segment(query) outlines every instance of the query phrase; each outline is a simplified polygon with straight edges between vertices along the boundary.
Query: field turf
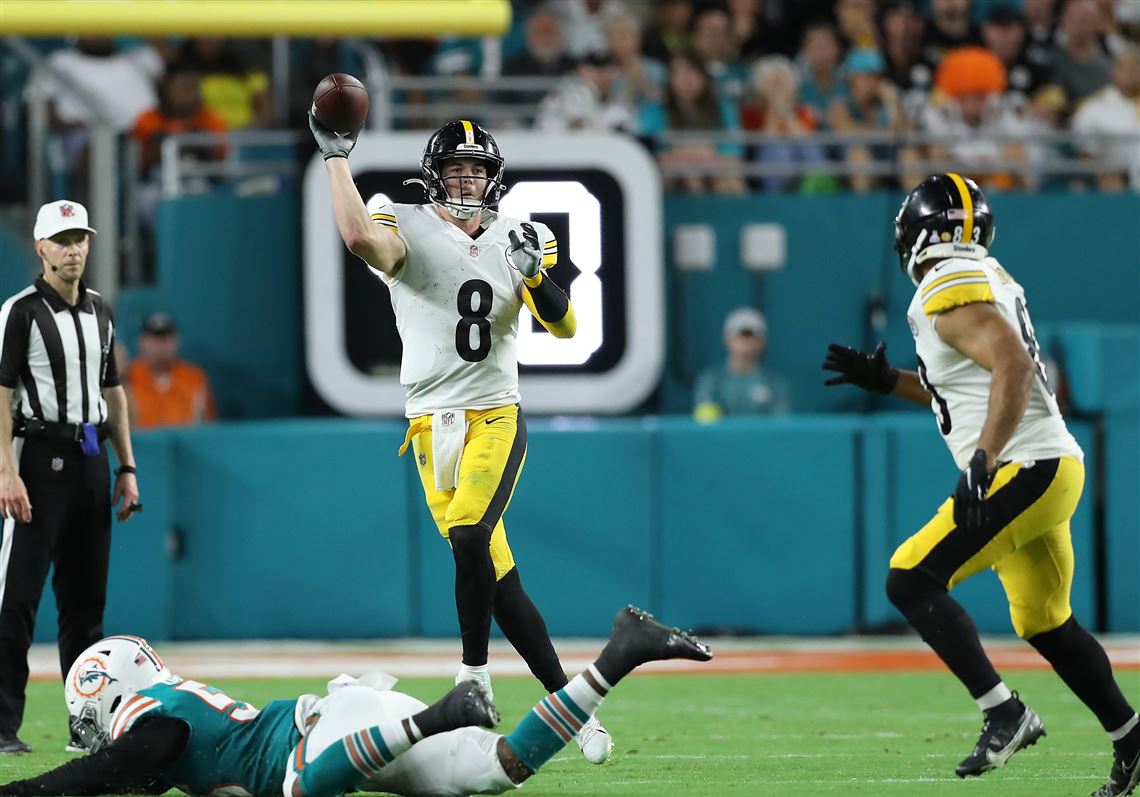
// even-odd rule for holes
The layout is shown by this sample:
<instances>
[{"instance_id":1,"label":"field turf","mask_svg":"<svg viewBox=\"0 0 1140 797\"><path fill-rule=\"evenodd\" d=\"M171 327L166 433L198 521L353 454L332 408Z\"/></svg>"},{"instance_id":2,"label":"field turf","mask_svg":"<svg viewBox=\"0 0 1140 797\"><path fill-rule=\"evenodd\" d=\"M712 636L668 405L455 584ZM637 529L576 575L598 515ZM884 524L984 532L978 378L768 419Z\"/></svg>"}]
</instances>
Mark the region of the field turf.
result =
<instances>
[{"instance_id":1,"label":"field turf","mask_svg":"<svg viewBox=\"0 0 1140 797\"><path fill-rule=\"evenodd\" d=\"M1109 741L1092 716L1050 672L1014 672L1007 680L1043 718L1049 734L1035 746L1017 754L1005 768L963 783L952 768L971 749L980 727L980 715L955 681L943 673L833 673L741 675L645 675L624 680L599 713L617 742L611 761L599 767L586 763L573 743L526 784L523 795L573 797L682 794L695 796L824 794L1037 797L1087 794L1103 783L1111 765ZM31 755L0 757L0 782L32 775L70 758L64 753L66 716L61 686L48 680L30 683L27 717L21 736L36 749ZM258 704L308 691L323 693L324 681L305 679L214 680L230 696ZM496 701L505 717L500 729L508 733L542 693L531 679L500 678L495 681ZM450 686L448 681L407 679L399 687L429 702ZM1117 671L1132 704L1140 704L1140 670Z\"/></svg>"}]
</instances>

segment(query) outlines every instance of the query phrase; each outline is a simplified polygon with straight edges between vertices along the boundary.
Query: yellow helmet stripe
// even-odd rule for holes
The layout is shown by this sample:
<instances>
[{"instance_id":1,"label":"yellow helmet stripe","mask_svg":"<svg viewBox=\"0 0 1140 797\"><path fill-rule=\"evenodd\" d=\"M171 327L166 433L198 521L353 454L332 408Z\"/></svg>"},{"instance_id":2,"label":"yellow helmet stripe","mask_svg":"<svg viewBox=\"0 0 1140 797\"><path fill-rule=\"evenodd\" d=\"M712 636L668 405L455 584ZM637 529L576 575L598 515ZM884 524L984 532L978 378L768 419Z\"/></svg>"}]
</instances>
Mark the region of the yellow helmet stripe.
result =
<instances>
[{"instance_id":1,"label":"yellow helmet stripe","mask_svg":"<svg viewBox=\"0 0 1140 797\"><path fill-rule=\"evenodd\" d=\"M947 175L955 184L959 192L961 199L965 218L963 224L962 243L973 243L974 210L968 187L962 177L956 173L948 173Z\"/></svg>"},{"instance_id":2,"label":"yellow helmet stripe","mask_svg":"<svg viewBox=\"0 0 1140 797\"><path fill-rule=\"evenodd\" d=\"M475 144L473 124L467 120L460 120L465 133L465 139L467 144Z\"/></svg>"}]
</instances>

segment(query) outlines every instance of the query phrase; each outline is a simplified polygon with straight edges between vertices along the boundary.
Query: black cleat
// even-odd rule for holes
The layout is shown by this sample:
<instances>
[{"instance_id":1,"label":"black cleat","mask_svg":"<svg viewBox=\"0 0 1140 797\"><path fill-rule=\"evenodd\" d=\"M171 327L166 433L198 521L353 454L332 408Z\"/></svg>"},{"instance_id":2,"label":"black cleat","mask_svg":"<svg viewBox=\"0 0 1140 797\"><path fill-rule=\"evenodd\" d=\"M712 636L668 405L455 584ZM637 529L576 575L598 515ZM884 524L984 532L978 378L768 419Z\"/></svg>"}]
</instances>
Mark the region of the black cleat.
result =
<instances>
[{"instance_id":1,"label":"black cleat","mask_svg":"<svg viewBox=\"0 0 1140 797\"><path fill-rule=\"evenodd\" d=\"M474 726L493 728L500 722L500 715L494 704L489 698L485 687L478 681L463 681L457 685L430 708L436 710L441 721L450 729Z\"/></svg>"},{"instance_id":2,"label":"black cleat","mask_svg":"<svg viewBox=\"0 0 1140 797\"><path fill-rule=\"evenodd\" d=\"M674 659L686 659L698 661L708 661L714 657L710 647L693 635L664 625L656 621L651 614L630 605L618 611L613 624L609 643L620 652L633 667L651 661Z\"/></svg>"},{"instance_id":3,"label":"black cleat","mask_svg":"<svg viewBox=\"0 0 1140 797\"><path fill-rule=\"evenodd\" d=\"M0 755L5 754L16 754L31 753L32 749L29 745L20 740L15 734L10 735L4 734L0 734Z\"/></svg>"},{"instance_id":4,"label":"black cleat","mask_svg":"<svg viewBox=\"0 0 1140 797\"><path fill-rule=\"evenodd\" d=\"M1015 719L1006 719L987 714L978 742L971 754L956 767L955 772L960 777L977 776L1004 765L1014 753L1033 744L1046 733L1043 723L1034 711L1020 702L1015 691L1013 698L1022 708L1021 714Z\"/></svg>"},{"instance_id":5,"label":"black cleat","mask_svg":"<svg viewBox=\"0 0 1140 797\"><path fill-rule=\"evenodd\" d=\"M1132 754L1130 763L1126 762L1125 757L1119 752L1115 753L1112 768L1107 782L1092 794L1091 797L1119 797L1132 794L1140 783L1140 750Z\"/></svg>"}]
</instances>

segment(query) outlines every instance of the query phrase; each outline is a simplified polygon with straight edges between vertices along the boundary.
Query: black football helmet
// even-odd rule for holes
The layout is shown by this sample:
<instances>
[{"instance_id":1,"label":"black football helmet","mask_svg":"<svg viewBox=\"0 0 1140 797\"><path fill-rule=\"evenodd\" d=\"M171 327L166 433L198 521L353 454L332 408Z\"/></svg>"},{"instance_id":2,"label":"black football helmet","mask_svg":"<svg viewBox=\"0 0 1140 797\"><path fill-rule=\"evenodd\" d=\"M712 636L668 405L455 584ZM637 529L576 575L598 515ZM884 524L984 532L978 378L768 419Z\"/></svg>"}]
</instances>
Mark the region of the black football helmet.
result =
<instances>
[{"instance_id":1,"label":"black football helmet","mask_svg":"<svg viewBox=\"0 0 1140 797\"><path fill-rule=\"evenodd\" d=\"M458 120L447 123L432 134L425 147L421 161L422 183L429 200L442 207L457 218L471 218L484 209L497 206L502 191L505 162L492 135L477 123L466 120ZM453 199L449 196L442 177L443 164L446 160L459 157L480 159L486 161L487 172L485 192L477 205Z\"/></svg>"},{"instance_id":2,"label":"black football helmet","mask_svg":"<svg viewBox=\"0 0 1140 797\"><path fill-rule=\"evenodd\" d=\"M992 211L984 194L974 181L955 173L945 173L929 177L908 193L895 218L895 249L899 257L902 270L918 285L915 270L917 265L929 259L957 257L980 260L986 256L995 234L995 228Z\"/></svg>"}]
</instances>

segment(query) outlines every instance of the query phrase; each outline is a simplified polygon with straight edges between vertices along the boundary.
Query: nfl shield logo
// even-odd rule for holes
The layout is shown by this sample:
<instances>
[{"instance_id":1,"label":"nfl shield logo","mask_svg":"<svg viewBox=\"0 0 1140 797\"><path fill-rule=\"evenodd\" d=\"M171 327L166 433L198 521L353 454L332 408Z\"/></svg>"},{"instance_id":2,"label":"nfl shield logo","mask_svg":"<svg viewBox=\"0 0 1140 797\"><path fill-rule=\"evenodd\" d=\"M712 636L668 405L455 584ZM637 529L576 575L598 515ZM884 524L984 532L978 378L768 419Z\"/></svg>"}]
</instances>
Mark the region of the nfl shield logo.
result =
<instances>
[{"instance_id":1,"label":"nfl shield logo","mask_svg":"<svg viewBox=\"0 0 1140 797\"><path fill-rule=\"evenodd\" d=\"M442 415L441 422L443 427L447 428L453 426L455 418L454 412L446 412Z\"/></svg>"},{"instance_id":2,"label":"nfl shield logo","mask_svg":"<svg viewBox=\"0 0 1140 797\"><path fill-rule=\"evenodd\" d=\"M57 472L62 471L64 464L63 458L59 457L54 457L50 464L52 471Z\"/></svg>"},{"instance_id":3,"label":"nfl shield logo","mask_svg":"<svg viewBox=\"0 0 1140 797\"><path fill-rule=\"evenodd\" d=\"M472 244L469 248L469 255L473 258L478 257L480 253L480 249L478 245Z\"/></svg>"},{"instance_id":4,"label":"nfl shield logo","mask_svg":"<svg viewBox=\"0 0 1140 797\"><path fill-rule=\"evenodd\" d=\"M418 457L419 463L421 467L426 465L426 454L421 452Z\"/></svg>"},{"instance_id":5,"label":"nfl shield logo","mask_svg":"<svg viewBox=\"0 0 1140 797\"><path fill-rule=\"evenodd\" d=\"M68 204L64 204L59 207L61 217L69 218L75 216L75 210L73 205Z\"/></svg>"}]
</instances>

